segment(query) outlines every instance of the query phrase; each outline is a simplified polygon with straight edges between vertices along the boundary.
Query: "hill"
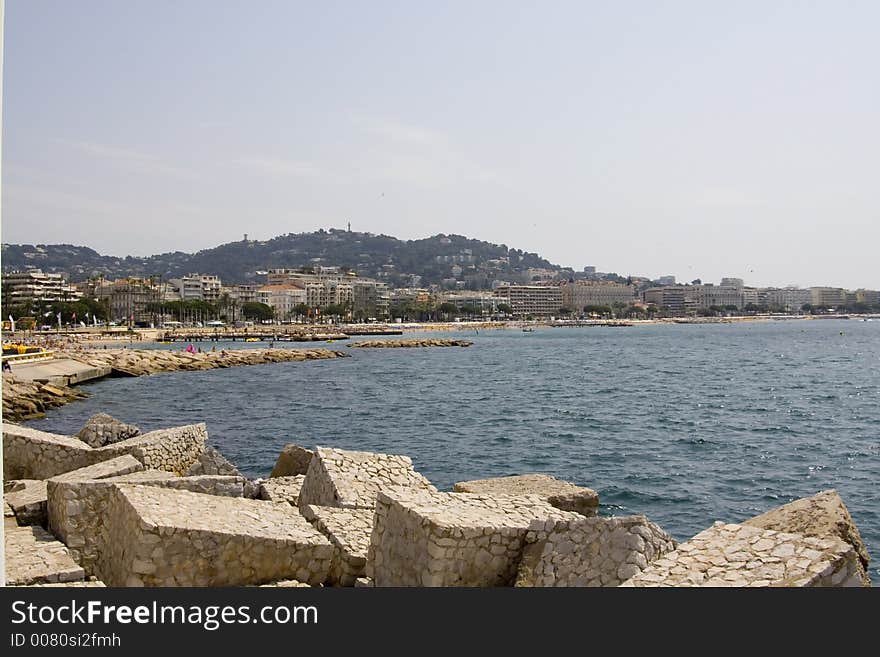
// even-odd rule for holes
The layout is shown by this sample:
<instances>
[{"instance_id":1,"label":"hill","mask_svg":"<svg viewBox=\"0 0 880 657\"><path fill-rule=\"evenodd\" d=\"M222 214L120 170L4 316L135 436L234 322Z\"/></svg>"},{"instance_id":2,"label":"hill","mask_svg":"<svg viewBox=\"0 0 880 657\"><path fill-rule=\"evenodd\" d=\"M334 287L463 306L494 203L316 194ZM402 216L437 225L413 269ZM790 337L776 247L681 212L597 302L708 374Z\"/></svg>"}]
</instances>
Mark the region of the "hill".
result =
<instances>
[{"instance_id":1,"label":"hill","mask_svg":"<svg viewBox=\"0 0 880 657\"><path fill-rule=\"evenodd\" d=\"M458 235L439 235L417 240L400 240L390 236L331 229L307 233L282 235L266 241L244 240L225 244L191 254L178 251L146 257L118 257L103 255L88 247L65 244L48 245L2 244L3 271L38 268L48 272L66 272L74 282L97 276L113 279L128 276L173 278L192 273L216 274L226 283L245 283L257 281L257 272L275 268L291 268L320 265L348 268L363 276L383 279L393 287L437 285L454 278L464 282L467 289L485 289L495 280L526 282L528 268L541 268L559 271L559 267L536 254Z\"/></svg>"}]
</instances>

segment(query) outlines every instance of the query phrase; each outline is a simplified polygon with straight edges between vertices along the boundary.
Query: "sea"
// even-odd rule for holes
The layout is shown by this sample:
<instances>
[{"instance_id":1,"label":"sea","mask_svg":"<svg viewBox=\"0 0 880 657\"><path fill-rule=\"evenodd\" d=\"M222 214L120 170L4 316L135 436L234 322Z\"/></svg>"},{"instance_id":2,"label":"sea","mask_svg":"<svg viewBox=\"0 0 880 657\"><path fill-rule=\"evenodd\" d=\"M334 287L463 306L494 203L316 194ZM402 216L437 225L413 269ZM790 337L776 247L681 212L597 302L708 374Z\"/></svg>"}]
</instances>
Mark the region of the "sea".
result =
<instances>
[{"instance_id":1,"label":"sea","mask_svg":"<svg viewBox=\"0 0 880 657\"><path fill-rule=\"evenodd\" d=\"M455 481L529 473L546 473L596 490L600 495L600 515L644 514L682 542L717 521L738 522L788 502L832 487L842 495L872 556L871 577L880 583L880 322L851 319L589 327L486 330L472 329L407 337L465 338L474 342L469 348L353 349L345 343L274 343L274 348L330 348L350 352L351 358L275 364L102 380L82 386L91 397L48 412L46 418L29 424L45 431L75 434L90 415L102 411L147 430L198 422L207 422L210 441L248 477L266 477L285 443L404 454L441 490L451 490ZM194 343L202 348L266 348L267 343ZM152 347L182 350L184 344Z\"/></svg>"}]
</instances>

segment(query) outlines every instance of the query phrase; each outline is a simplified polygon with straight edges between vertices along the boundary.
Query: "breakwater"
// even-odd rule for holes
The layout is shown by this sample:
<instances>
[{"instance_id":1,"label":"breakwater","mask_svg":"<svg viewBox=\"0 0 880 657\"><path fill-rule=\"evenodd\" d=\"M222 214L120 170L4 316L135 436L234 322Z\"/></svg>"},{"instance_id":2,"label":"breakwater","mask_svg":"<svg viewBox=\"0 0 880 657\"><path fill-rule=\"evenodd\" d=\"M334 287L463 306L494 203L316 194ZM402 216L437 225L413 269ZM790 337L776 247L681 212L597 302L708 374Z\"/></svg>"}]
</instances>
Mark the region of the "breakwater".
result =
<instances>
[{"instance_id":1,"label":"breakwater","mask_svg":"<svg viewBox=\"0 0 880 657\"><path fill-rule=\"evenodd\" d=\"M350 347L367 348L414 348L437 347L469 347L474 343L468 340L448 339L404 339L402 340L362 341L349 344Z\"/></svg>"},{"instance_id":2,"label":"breakwater","mask_svg":"<svg viewBox=\"0 0 880 657\"><path fill-rule=\"evenodd\" d=\"M137 428L105 415L88 421L105 429L96 447L73 437L9 425L3 430L7 572L10 585L57 583L117 586L229 586L258 585L524 587L709 586L868 586L869 555L842 498L832 489L795 501L741 523L717 523L682 544L644 515L598 517L598 492L541 474L458 482L453 493L439 491L404 455L287 445L268 479L249 481L209 443L204 423L137 434Z\"/></svg>"},{"instance_id":3,"label":"breakwater","mask_svg":"<svg viewBox=\"0 0 880 657\"><path fill-rule=\"evenodd\" d=\"M71 358L95 367L108 367L112 376L140 376L166 372L207 370L240 366L349 357L345 352L323 349L274 349L216 350L201 352L154 350L123 350L99 350L87 352L72 352L67 355Z\"/></svg>"}]
</instances>

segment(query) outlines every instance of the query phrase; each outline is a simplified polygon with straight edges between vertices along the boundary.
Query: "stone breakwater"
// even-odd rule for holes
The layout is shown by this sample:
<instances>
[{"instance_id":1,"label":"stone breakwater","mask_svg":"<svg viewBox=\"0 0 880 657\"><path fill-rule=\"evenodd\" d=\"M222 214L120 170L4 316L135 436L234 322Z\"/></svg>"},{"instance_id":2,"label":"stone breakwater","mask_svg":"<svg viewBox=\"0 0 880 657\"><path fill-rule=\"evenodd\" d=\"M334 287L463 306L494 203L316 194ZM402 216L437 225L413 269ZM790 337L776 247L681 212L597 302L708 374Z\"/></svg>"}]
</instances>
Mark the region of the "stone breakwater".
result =
<instances>
[{"instance_id":1,"label":"stone breakwater","mask_svg":"<svg viewBox=\"0 0 880 657\"><path fill-rule=\"evenodd\" d=\"M410 348L433 347L468 347L473 344L470 340L448 339L401 339L403 340L362 341L349 344L350 347L369 348Z\"/></svg>"},{"instance_id":2,"label":"stone breakwater","mask_svg":"<svg viewBox=\"0 0 880 657\"><path fill-rule=\"evenodd\" d=\"M113 376L141 376L164 372L187 371L196 371L239 366L338 358L347 357L345 352L322 349L260 349L220 350L192 353L183 351L147 350L98 350L91 352L73 352L66 355L70 358L95 367L109 367Z\"/></svg>"},{"instance_id":3,"label":"stone breakwater","mask_svg":"<svg viewBox=\"0 0 880 657\"><path fill-rule=\"evenodd\" d=\"M67 386L29 381L18 380L12 374L3 374L2 414L5 421L21 421L40 418L44 416L46 409L61 406L77 399L86 398L87 394Z\"/></svg>"},{"instance_id":4,"label":"stone breakwater","mask_svg":"<svg viewBox=\"0 0 880 657\"><path fill-rule=\"evenodd\" d=\"M125 438L134 428L106 416L97 416L82 434L92 436L101 425L97 448L71 436L59 436L14 425L4 426L4 518L9 583L16 585L205 586L523 586L527 587L698 586L868 586L868 553L844 503L833 489L790 503L739 524L717 523L681 545L645 516L603 517L596 515L598 492L538 474L457 483L455 492L439 492L405 456L286 445L270 478L249 482L209 444L205 424L166 429Z\"/></svg>"}]
</instances>

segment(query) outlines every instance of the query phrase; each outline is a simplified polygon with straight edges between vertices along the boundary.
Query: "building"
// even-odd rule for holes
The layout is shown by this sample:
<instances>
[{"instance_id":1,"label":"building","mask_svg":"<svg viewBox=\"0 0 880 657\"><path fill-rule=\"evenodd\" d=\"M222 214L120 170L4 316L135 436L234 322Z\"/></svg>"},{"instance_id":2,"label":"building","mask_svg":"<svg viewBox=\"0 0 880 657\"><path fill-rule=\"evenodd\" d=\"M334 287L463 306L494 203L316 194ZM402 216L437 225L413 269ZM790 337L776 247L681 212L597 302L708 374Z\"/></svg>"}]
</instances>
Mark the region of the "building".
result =
<instances>
[{"instance_id":1,"label":"building","mask_svg":"<svg viewBox=\"0 0 880 657\"><path fill-rule=\"evenodd\" d=\"M835 308L839 306L845 306L847 302L847 296L846 292L843 288L823 287L810 287L811 300L810 303L817 308Z\"/></svg>"},{"instance_id":2,"label":"building","mask_svg":"<svg viewBox=\"0 0 880 657\"><path fill-rule=\"evenodd\" d=\"M338 267L318 266L308 270L276 269L268 271L267 280L269 285L295 285L306 289L306 303L310 308L319 310L331 305L342 305L348 308L354 318L385 317L389 314L390 296L386 283L359 277L353 272L344 272Z\"/></svg>"},{"instance_id":3,"label":"building","mask_svg":"<svg viewBox=\"0 0 880 657\"><path fill-rule=\"evenodd\" d=\"M801 310L804 305L812 303L812 296L810 290L793 287L785 288L770 288L764 291L766 301L764 302L769 309L781 309L787 312L797 312Z\"/></svg>"},{"instance_id":4,"label":"building","mask_svg":"<svg viewBox=\"0 0 880 657\"><path fill-rule=\"evenodd\" d=\"M675 276L669 275L667 276L662 276L657 279L657 284L661 286L672 286L676 285L676 280Z\"/></svg>"},{"instance_id":5,"label":"building","mask_svg":"<svg viewBox=\"0 0 880 657\"><path fill-rule=\"evenodd\" d=\"M354 272L347 272L343 273L339 267L331 266L316 266L305 269L272 269L267 272L267 285L289 284L299 284L328 281L338 282L344 279L353 279L358 277Z\"/></svg>"},{"instance_id":6,"label":"building","mask_svg":"<svg viewBox=\"0 0 880 657\"><path fill-rule=\"evenodd\" d=\"M667 308L672 314L684 314L685 310L686 299L690 301L691 297L686 295L686 291L684 286L666 286L660 287L650 288L642 292L642 299L644 304Z\"/></svg>"},{"instance_id":7,"label":"building","mask_svg":"<svg viewBox=\"0 0 880 657\"><path fill-rule=\"evenodd\" d=\"M112 281L100 281L95 288L95 296L100 300L106 300L109 307L109 319L125 325L146 324L156 324L160 318L160 313L157 305L162 301L161 288L150 281L140 278L133 277Z\"/></svg>"},{"instance_id":8,"label":"building","mask_svg":"<svg viewBox=\"0 0 880 657\"><path fill-rule=\"evenodd\" d=\"M223 286L221 289L221 297L226 296L232 301L236 302L239 306L244 303L249 303L258 302L257 295L257 291L263 286L252 284L239 284L237 285Z\"/></svg>"},{"instance_id":9,"label":"building","mask_svg":"<svg viewBox=\"0 0 880 657\"><path fill-rule=\"evenodd\" d=\"M305 287L307 299L306 302L310 308L319 310L331 305L340 305L348 308L352 308L354 299L354 293L352 284L331 280L308 282Z\"/></svg>"},{"instance_id":10,"label":"building","mask_svg":"<svg viewBox=\"0 0 880 657\"><path fill-rule=\"evenodd\" d=\"M289 319L296 313L294 309L299 305L306 304L307 298L306 290L302 287L291 284L277 284L275 285L267 285L257 288L255 292L255 298L258 303L262 303L273 308L275 319L284 320Z\"/></svg>"},{"instance_id":11,"label":"building","mask_svg":"<svg viewBox=\"0 0 880 657\"><path fill-rule=\"evenodd\" d=\"M717 286L710 284L701 284L703 285L691 286L696 293L697 306L702 309L721 308L733 308L740 309L744 307L744 288L740 285L734 285L724 284ZM724 279L722 280L729 281L734 279Z\"/></svg>"},{"instance_id":12,"label":"building","mask_svg":"<svg viewBox=\"0 0 880 657\"><path fill-rule=\"evenodd\" d=\"M562 300L562 307L577 313L581 312L587 306L612 306L616 304L632 304L636 299L634 286L610 282L581 280L573 283L568 283L561 286Z\"/></svg>"},{"instance_id":13,"label":"building","mask_svg":"<svg viewBox=\"0 0 880 657\"><path fill-rule=\"evenodd\" d=\"M183 301L200 300L214 302L221 297L222 289L222 283L218 276L210 275L190 274L179 279L171 279L171 283L175 286L180 297Z\"/></svg>"},{"instance_id":14,"label":"building","mask_svg":"<svg viewBox=\"0 0 880 657\"><path fill-rule=\"evenodd\" d=\"M880 305L880 291L863 289L859 289L855 291L856 302L861 303L865 303L871 305Z\"/></svg>"},{"instance_id":15,"label":"building","mask_svg":"<svg viewBox=\"0 0 880 657\"><path fill-rule=\"evenodd\" d=\"M490 315L498 312L497 305L502 302L499 298L490 293L476 291L472 292L461 291L446 294L443 300L445 302L454 304L457 308L464 308L476 315Z\"/></svg>"},{"instance_id":16,"label":"building","mask_svg":"<svg viewBox=\"0 0 880 657\"><path fill-rule=\"evenodd\" d=\"M544 286L540 285L501 285L494 290L493 295L502 303L506 303L511 309L512 314L523 316L557 316L562 306L562 293L559 286L551 285Z\"/></svg>"},{"instance_id":17,"label":"building","mask_svg":"<svg viewBox=\"0 0 880 657\"><path fill-rule=\"evenodd\" d=\"M760 289L749 287L742 287L742 307L744 308L749 305L760 306L762 301L763 296L759 290Z\"/></svg>"},{"instance_id":18,"label":"building","mask_svg":"<svg viewBox=\"0 0 880 657\"><path fill-rule=\"evenodd\" d=\"M3 303L12 305L24 303L52 303L60 301L77 301L83 297L83 292L74 285L68 284L62 273L45 273L37 269L23 272L14 272L2 275L2 283Z\"/></svg>"},{"instance_id":19,"label":"building","mask_svg":"<svg viewBox=\"0 0 880 657\"><path fill-rule=\"evenodd\" d=\"M355 318L382 317L388 317L390 310L390 295L386 284L364 279L358 279L351 282L352 294L352 310Z\"/></svg>"}]
</instances>

